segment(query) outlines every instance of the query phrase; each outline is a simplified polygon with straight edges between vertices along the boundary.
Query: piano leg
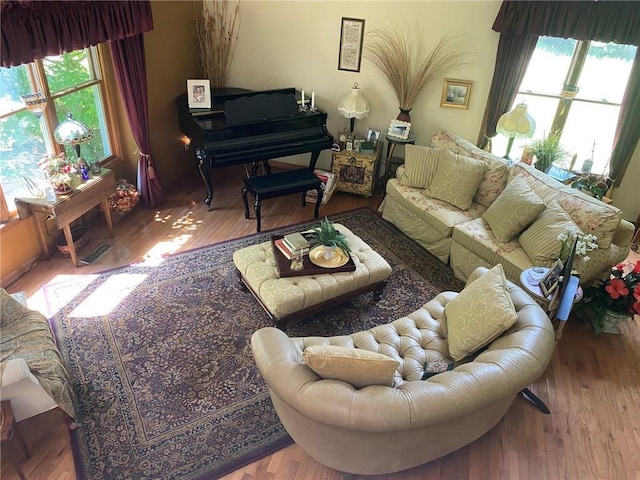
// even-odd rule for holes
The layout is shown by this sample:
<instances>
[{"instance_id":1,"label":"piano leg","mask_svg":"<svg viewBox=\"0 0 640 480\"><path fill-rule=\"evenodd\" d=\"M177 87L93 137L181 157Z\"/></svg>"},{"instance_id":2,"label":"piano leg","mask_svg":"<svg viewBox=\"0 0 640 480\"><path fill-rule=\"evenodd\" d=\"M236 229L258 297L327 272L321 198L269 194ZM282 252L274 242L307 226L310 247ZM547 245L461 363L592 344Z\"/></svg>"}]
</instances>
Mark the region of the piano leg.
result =
<instances>
[{"instance_id":1,"label":"piano leg","mask_svg":"<svg viewBox=\"0 0 640 480\"><path fill-rule=\"evenodd\" d=\"M208 162L206 153L204 149L199 147L200 148L196 148L196 157L198 169L207 191L207 196L204 200L204 202L207 206L210 211L211 207L213 192L212 184L210 176L210 170Z\"/></svg>"},{"instance_id":2,"label":"piano leg","mask_svg":"<svg viewBox=\"0 0 640 480\"><path fill-rule=\"evenodd\" d=\"M245 186L242 190L242 198L244 207L245 215L245 219L249 219L250 217L248 205L248 201L247 196L248 190Z\"/></svg>"},{"instance_id":3,"label":"piano leg","mask_svg":"<svg viewBox=\"0 0 640 480\"><path fill-rule=\"evenodd\" d=\"M315 169L317 161L319 157L320 151L315 151L313 152L312 152L310 160L309 167L312 171Z\"/></svg>"},{"instance_id":4,"label":"piano leg","mask_svg":"<svg viewBox=\"0 0 640 480\"><path fill-rule=\"evenodd\" d=\"M258 161L254 161L253 163L252 161L252 167L250 175L251 177L255 177L257 175L258 167L259 166ZM271 174L271 168L268 162L268 160L263 160L263 167L266 175L267 174Z\"/></svg>"}]
</instances>

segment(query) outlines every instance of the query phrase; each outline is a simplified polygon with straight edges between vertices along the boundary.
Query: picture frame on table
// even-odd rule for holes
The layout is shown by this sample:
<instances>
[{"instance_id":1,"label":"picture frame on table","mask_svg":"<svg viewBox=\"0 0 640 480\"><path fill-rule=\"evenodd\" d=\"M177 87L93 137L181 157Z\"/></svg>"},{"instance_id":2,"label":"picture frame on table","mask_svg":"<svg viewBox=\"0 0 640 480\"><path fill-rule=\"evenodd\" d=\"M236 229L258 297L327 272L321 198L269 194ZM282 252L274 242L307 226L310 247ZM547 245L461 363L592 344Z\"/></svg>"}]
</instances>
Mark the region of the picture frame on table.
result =
<instances>
[{"instance_id":1,"label":"picture frame on table","mask_svg":"<svg viewBox=\"0 0 640 480\"><path fill-rule=\"evenodd\" d=\"M387 135L393 137L405 140L408 139L411 126L411 123L402 121L395 119L391 120Z\"/></svg>"},{"instance_id":2,"label":"picture frame on table","mask_svg":"<svg viewBox=\"0 0 640 480\"><path fill-rule=\"evenodd\" d=\"M470 101L473 84L473 81L450 79L444 79L443 84L441 103L441 107L450 108L468 109Z\"/></svg>"},{"instance_id":3,"label":"picture frame on table","mask_svg":"<svg viewBox=\"0 0 640 480\"><path fill-rule=\"evenodd\" d=\"M372 142L376 143L380 138L380 136L381 132L370 128L367 131L365 139L368 142Z\"/></svg>"},{"instance_id":4,"label":"picture frame on table","mask_svg":"<svg viewBox=\"0 0 640 480\"><path fill-rule=\"evenodd\" d=\"M539 284L541 290L544 296L547 297L558 287L561 274L563 273L564 266L562 261L559 258L552 266L540 281Z\"/></svg>"},{"instance_id":5,"label":"picture frame on table","mask_svg":"<svg viewBox=\"0 0 640 480\"><path fill-rule=\"evenodd\" d=\"M207 79L187 79L187 86L188 104L189 108L196 108L200 109L211 108L211 98L210 81Z\"/></svg>"}]
</instances>

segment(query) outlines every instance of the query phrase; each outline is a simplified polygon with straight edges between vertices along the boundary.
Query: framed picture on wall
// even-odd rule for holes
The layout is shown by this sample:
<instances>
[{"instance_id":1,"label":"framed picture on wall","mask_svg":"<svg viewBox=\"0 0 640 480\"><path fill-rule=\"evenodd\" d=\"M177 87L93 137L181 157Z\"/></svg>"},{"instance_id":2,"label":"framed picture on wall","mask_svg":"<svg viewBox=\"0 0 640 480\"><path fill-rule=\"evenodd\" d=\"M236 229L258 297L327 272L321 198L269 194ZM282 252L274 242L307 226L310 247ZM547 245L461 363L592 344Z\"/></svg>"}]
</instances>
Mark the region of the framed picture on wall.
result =
<instances>
[{"instance_id":1,"label":"framed picture on wall","mask_svg":"<svg viewBox=\"0 0 640 480\"><path fill-rule=\"evenodd\" d=\"M442 97L441 102L441 107L452 108L468 109L470 100L473 83L472 81L448 79L445 79L443 83Z\"/></svg>"},{"instance_id":2,"label":"framed picture on wall","mask_svg":"<svg viewBox=\"0 0 640 480\"><path fill-rule=\"evenodd\" d=\"M187 79L187 86L188 102L189 108L211 108L211 104L210 81L207 79Z\"/></svg>"},{"instance_id":3,"label":"framed picture on wall","mask_svg":"<svg viewBox=\"0 0 640 480\"><path fill-rule=\"evenodd\" d=\"M361 59L362 55L365 20L361 19L349 18L343 17L342 22L340 39L339 58L338 69L347 71L360 72Z\"/></svg>"}]
</instances>

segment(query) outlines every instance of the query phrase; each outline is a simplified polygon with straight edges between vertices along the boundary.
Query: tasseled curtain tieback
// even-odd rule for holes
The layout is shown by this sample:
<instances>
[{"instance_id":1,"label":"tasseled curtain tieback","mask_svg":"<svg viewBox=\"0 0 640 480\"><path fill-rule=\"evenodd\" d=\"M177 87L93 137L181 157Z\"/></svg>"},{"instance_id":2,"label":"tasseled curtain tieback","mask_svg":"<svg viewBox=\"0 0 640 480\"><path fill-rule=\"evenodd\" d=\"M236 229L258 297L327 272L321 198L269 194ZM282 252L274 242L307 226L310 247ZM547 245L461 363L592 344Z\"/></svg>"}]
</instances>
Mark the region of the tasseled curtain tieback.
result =
<instances>
[{"instance_id":1,"label":"tasseled curtain tieback","mask_svg":"<svg viewBox=\"0 0 640 480\"><path fill-rule=\"evenodd\" d=\"M146 159L147 163L147 167L148 177L150 179L155 179L155 173L150 154L140 153L142 154L140 154L142 158Z\"/></svg>"}]
</instances>

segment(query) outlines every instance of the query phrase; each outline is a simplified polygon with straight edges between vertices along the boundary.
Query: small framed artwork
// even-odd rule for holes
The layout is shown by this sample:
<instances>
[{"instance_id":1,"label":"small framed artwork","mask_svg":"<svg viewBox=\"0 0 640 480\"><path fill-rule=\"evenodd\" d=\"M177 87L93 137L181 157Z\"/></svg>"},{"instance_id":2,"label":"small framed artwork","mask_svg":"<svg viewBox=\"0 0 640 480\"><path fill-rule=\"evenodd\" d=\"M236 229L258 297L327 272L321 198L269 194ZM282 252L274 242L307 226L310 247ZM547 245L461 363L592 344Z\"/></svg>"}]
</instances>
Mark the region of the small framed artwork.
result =
<instances>
[{"instance_id":1,"label":"small framed artwork","mask_svg":"<svg viewBox=\"0 0 640 480\"><path fill-rule=\"evenodd\" d=\"M472 90L473 82L471 81L448 79L444 79L443 86L441 103L441 107L452 108L468 109Z\"/></svg>"},{"instance_id":2,"label":"small framed artwork","mask_svg":"<svg viewBox=\"0 0 640 480\"><path fill-rule=\"evenodd\" d=\"M365 140L368 142L377 142L380 138L380 131L375 130L371 129L368 129L367 132Z\"/></svg>"},{"instance_id":3,"label":"small framed artwork","mask_svg":"<svg viewBox=\"0 0 640 480\"><path fill-rule=\"evenodd\" d=\"M545 297L547 297L558 287L559 283L559 279L564 267L562 262L559 258L552 267L548 271L540 281L539 285Z\"/></svg>"},{"instance_id":4,"label":"small framed artwork","mask_svg":"<svg viewBox=\"0 0 640 480\"><path fill-rule=\"evenodd\" d=\"M405 140L408 139L411 125L409 122L406 122L395 119L393 119L390 123L389 129L387 134L393 137Z\"/></svg>"},{"instance_id":5,"label":"small framed artwork","mask_svg":"<svg viewBox=\"0 0 640 480\"><path fill-rule=\"evenodd\" d=\"M211 102L210 81L206 79L187 79L187 86L188 102L189 108L211 108Z\"/></svg>"},{"instance_id":6,"label":"small framed artwork","mask_svg":"<svg viewBox=\"0 0 640 480\"><path fill-rule=\"evenodd\" d=\"M360 72L361 61L363 46L364 30L365 20L361 19L349 18L343 17L341 29L339 55L338 69L347 71Z\"/></svg>"}]
</instances>

